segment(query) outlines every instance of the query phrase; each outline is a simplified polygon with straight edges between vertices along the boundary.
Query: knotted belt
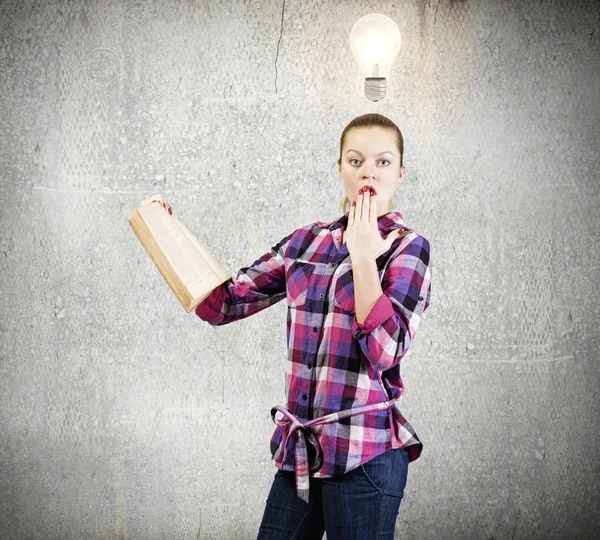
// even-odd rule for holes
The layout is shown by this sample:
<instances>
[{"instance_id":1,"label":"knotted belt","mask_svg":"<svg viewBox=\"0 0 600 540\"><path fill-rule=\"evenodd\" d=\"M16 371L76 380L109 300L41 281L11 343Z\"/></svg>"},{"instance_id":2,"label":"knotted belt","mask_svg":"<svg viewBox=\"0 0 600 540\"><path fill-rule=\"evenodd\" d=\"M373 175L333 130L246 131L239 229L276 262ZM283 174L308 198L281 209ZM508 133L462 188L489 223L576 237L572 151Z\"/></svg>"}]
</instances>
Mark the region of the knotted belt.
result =
<instances>
[{"instance_id":1,"label":"knotted belt","mask_svg":"<svg viewBox=\"0 0 600 540\"><path fill-rule=\"evenodd\" d=\"M395 398L387 401L332 413L303 423L284 406L276 406L271 409L272 421L283 428L281 444L272 459L276 459L283 450L284 454L283 461L286 462L287 444L288 439L293 436L294 446L296 483L296 489L299 497L308 504L310 484L308 456L306 439L315 447L316 455L313 470L320 469L323 458L323 451L317 438L310 428L314 426L332 423L344 418L392 407L396 402ZM285 417L276 420L277 411L281 412Z\"/></svg>"}]
</instances>

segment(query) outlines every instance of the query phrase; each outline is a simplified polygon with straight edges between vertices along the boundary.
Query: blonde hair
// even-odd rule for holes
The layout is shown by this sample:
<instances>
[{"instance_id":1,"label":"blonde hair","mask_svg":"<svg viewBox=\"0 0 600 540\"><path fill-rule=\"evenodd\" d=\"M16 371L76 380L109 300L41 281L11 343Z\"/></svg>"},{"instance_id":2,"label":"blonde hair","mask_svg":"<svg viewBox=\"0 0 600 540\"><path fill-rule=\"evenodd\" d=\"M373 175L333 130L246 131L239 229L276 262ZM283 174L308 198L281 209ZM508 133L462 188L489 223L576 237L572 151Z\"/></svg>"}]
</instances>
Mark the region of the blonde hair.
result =
<instances>
[{"instance_id":1,"label":"blonde hair","mask_svg":"<svg viewBox=\"0 0 600 540\"><path fill-rule=\"evenodd\" d=\"M400 155L400 167L403 167L403 153L404 147L402 134L400 130L394 122L388 118L378 113L369 113L364 115L354 118L344 129L341 135L340 144L340 157L338 160L338 165L341 165L343 146L348 133L351 129L355 129L363 127L371 127L375 126L396 131L396 137L398 148ZM345 194L340 206L340 210L345 214L350 211L351 202ZM394 202L391 198L388 213L393 211Z\"/></svg>"}]
</instances>

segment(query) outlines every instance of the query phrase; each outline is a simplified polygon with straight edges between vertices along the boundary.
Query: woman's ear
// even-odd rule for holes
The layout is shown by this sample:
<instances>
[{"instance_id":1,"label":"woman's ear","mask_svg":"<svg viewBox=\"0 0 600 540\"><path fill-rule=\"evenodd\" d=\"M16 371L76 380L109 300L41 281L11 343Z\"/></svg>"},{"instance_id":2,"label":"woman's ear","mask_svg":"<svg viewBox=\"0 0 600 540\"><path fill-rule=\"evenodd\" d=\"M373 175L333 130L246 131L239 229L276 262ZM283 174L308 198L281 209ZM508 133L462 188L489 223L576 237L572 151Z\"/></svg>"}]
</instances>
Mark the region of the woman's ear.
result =
<instances>
[{"instance_id":1,"label":"woman's ear","mask_svg":"<svg viewBox=\"0 0 600 540\"><path fill-rule=\"evenodd\" d=\"M397 184L401 184L399 183L402 182L404 174L405 174L406 167L403 165L400 169L400 175L398 179Z\"/></svg>"}]
</instances>

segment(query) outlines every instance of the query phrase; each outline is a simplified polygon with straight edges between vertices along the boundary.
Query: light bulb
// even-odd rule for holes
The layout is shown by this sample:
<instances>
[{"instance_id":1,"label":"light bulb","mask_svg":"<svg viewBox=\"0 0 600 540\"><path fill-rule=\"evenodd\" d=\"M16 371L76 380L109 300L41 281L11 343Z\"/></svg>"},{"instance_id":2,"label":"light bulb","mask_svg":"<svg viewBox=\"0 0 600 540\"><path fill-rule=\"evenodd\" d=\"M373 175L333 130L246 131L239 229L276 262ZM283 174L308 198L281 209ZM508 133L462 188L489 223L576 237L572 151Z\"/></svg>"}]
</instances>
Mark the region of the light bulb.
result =
<instances>
[{"instance_id":1,"label":"light bulb","mask_svg":"<svg viewBox=\"0 0 600 540\"><path fill-rule=\"evenodd\" d=\"M361 66L365 80L365 96L372 101L378 101L385 97L387 89L386 82L392 65L401 47L401 36L398 25L390 18L377 12L361 17L354 25L350 35L350 46L355 57Z\"/></svg>"}]
</instances>

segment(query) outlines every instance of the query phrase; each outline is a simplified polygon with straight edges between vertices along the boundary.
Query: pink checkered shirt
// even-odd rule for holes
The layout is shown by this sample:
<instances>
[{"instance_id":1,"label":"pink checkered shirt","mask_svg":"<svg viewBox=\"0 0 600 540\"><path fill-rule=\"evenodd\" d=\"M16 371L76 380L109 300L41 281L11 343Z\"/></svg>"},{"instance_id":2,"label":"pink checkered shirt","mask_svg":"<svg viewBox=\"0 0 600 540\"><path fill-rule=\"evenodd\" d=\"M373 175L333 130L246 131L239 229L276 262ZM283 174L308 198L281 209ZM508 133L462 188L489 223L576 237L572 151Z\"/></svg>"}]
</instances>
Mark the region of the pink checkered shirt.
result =
<instances>
[{"instance_id":1,"label":"pink checkered shirt","mask_svg":"<svg viewBox=\"0 0 600 540\"><path fill-rule=\"evenodd\" d=\"M287 332L288 360L285 375L287 406L272 407L271 414L276 427L270 442L272 458L279 469L295 471L298 496L305 501L309 501L309 478L327 478L344 474L388 450L405 447L409 452L409 463L419 458L423 445L412 427L400 412L396 402L405 393L400 374L400 362L412 343L423 313L429 305L431 288L431 268L430 245L426 238L406 226L400 213L396 211L378 217L378 228L383 239L396 227L404 230L387 252L377 257L376 262L383 293L362 323L358 323L355 311L352 263L346 244L342 244L342 236L348 220L348 212L334 222L316 222L303 226L285 237L260 258L215 289L195 310L197 316L215 327L243 319L285 299L287 303ZM314 463L309 463L307 443L313 446L315 453ZM276 420L277 410L284 416Z\"/></svg>"}]
</instances>

